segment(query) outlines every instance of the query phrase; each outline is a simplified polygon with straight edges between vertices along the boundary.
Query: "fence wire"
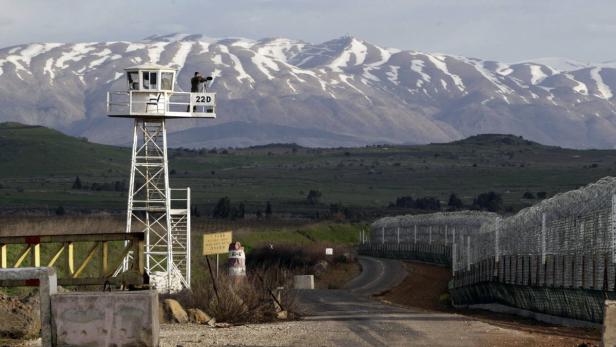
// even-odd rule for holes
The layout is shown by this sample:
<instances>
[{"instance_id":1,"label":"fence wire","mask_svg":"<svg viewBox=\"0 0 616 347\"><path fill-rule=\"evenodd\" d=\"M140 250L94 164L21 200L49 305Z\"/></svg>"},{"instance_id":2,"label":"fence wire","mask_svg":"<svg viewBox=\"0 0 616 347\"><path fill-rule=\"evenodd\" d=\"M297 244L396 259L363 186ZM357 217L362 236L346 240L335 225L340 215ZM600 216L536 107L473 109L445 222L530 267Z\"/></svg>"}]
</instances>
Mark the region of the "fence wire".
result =
<instances>
[{"instance_id":1,"label":"fence wire","mask_svg":"<svg viewBox=\"0 0 616 347\"><path fill-rule=\"evenodd\" d=\"M606 177L582 188L559 194L521 211L511 217L503 218L493 213L468 211L419 215L410 215L382 218L372 224L371 243L376 244L424 243L450 245L452 273L466 275L466 280L460 284L466 285L495 278L510 283L579 287L606 288L613 290L615 237L616 228L613 219L615 207L616 177Z\"/></svg>"}]
</instances>

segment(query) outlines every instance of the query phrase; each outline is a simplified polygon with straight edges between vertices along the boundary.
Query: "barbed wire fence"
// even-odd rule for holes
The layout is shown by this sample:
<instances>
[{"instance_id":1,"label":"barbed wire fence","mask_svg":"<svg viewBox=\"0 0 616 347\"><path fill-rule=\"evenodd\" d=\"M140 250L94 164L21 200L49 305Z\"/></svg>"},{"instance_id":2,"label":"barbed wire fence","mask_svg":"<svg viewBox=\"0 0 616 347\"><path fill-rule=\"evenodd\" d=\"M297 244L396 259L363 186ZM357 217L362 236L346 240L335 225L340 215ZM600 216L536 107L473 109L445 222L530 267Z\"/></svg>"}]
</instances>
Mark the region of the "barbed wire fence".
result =
<instances>
[{"instance_id":1,"label":"barbed wire fence","mask_svg":"<svg viewBox=\"0 0 616 347\"><path fill-rule=\"evenodd\" d=\"M487 283L495 283L537 287L596 290L606 292L613 292L615 288L616 260L616 177L606 177L582 188L559 194L506 218L493 213L471 211L388 217L380 219L372 224L370 242L361 246L360 251L370 250L373 254L390 257L425 260L437 259L436 263L450 265L453 277L450 288L462 288ZM589 315L581 311L570 314L584 319L597 320L596 313Z\"/></svg>"}]
</instances>

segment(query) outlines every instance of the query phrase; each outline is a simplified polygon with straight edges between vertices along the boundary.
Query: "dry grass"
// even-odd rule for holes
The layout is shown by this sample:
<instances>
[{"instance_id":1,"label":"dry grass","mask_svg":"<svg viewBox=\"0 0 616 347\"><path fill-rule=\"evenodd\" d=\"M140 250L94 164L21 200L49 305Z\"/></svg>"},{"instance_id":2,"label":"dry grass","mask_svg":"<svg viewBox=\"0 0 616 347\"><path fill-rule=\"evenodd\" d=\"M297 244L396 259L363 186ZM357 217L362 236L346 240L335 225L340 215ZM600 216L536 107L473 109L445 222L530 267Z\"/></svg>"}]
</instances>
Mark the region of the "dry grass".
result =
<instances>
[{"instance_id":1,"label":"dry grass","mask_svg":"<svg viewBox=\"0 0 616 347\"><path fill-rule=\"evenodd\" d=\"M177 300L186 308L199 308L216 318L219 322L236 323L256 323L269 322L275 320L277 311L271 293L278 287L288 288L292 280L292 273L281 268L252 269L247 276L239 281L223 272L221 272L216 282L219 295L216 295L211 278L207 277L202 280L193 283L190 290L161 298L171 297ZM294 296L287 290L283 290L281 297L282 308L290 313L290 318L294 317Z\"/></svg>"},{"instance_id":2,"label":"dry grass","mask_svg":"<svg viewBox=\"0 0 616 347\"><path fill-rule=\"evenodd\" d=\"M0 236L12 236L45 235L76 234L82 233L91 234L98 234L118 232L123 232L125 229L125 221L122 216L100 215L94 215L90 216L34 216L0 217Z\"/></svg>"}]
</instances>

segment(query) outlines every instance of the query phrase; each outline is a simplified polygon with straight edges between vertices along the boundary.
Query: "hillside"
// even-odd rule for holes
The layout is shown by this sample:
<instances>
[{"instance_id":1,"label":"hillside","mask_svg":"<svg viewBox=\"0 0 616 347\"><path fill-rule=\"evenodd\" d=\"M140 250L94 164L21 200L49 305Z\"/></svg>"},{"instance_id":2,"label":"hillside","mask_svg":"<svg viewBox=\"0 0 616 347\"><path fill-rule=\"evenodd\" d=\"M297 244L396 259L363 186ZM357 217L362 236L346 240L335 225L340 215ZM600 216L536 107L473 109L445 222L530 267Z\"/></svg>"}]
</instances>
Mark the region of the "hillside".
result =
<instances>
[{"instance_id":1,"label":"hillside","mask_svg":"<svg viewBox=\"0 0 616 347\"><path fill-rule=\"evenodd\" d=\"M468 205L478 193L492 191L502 193L506 206L517 209L537 201L522 198L523 192L546 192L547 196L581 186L605 176L616 174L616 150L576 150L547 146L509 135L482 135L455 142L408 146L376 146L349 148L307 148L295 145L273 145L236 149L170 150L171 183L173 187L192 186L194 204L205 214L220 197L229 196L233 204L244 202L248 213L264 210L266 201L271 201L275 213L297 213L306 215L329 212L331 203L380 214L393 201L402 196L424 197L435 196L445 204L450 193L456 193ZM0 127L0 209L5 211L17 208L54 208L60 205L73 209L124 208L126 201L125 187L130 160L130 149L90 143L46 128L4 123ZM306 197L310 190L319 190L323 195L316 204L309 204ZM71 189L77 175L83 183L83 189Z\"/></svg>"},{"instance_id":2,"label":"hillside","mask_svg":"<svg viewBox=\"0 0 616 347\"><path fill-rule=\"evenodd\" d=\"M213 121L179 121L170 123L171 131L191 130L189 137L178 136L173 141L179 146L238 146L284 142L293 137L299 145L312 147L362 145L378 143L408 144L452 141L483 133L509 133L545 144L576 148L614 148L616 144L616 67L613 63L597 64L568 64L566 59L527 61L512 64L459 56L382 47L358 38L346 36L320 43L280 38L253 40L237 38L212 39L202 35L178 35L152 36L139 42L34 43L0 49L0 120L44 125L97 142L112 144L128 144L129 122L105 117L106 91L124 88L123 68L149 62L170 66L179 69L179 88L185 91L195 70L215 77L211 90L217 92L218 118ZM241 131L221 131L216 138L210 135L222 124ZM260 136L242 130L242 124L258 129Z\"/></svg>"}]
</instances>

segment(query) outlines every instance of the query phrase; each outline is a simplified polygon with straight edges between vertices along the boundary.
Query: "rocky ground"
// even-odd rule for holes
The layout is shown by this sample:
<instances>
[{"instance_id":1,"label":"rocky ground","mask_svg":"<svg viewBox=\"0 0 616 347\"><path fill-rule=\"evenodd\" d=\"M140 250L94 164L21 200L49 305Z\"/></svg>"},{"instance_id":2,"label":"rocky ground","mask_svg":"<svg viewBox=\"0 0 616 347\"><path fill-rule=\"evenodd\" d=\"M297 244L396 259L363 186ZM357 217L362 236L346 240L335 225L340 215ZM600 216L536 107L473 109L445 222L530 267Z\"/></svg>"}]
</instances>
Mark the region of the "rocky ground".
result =
<instances>
[{"instance_id":1,"label":"rocky ground","mask_svg":"<svg viewBox=\"0 0 616 347\"><path fill-rule=\"evenodd\" d=\"M28 295L20 297L16 296L10 296L0 293L0 345L8 345L15 344L24 339L38 337L40 326L40 321L38 318L39 304L37 295Z\"/></svg>"}]
</instances>

